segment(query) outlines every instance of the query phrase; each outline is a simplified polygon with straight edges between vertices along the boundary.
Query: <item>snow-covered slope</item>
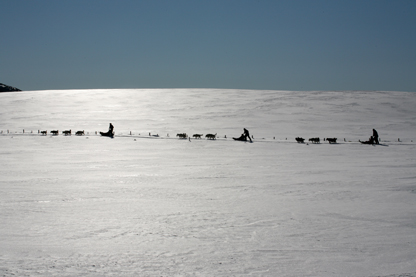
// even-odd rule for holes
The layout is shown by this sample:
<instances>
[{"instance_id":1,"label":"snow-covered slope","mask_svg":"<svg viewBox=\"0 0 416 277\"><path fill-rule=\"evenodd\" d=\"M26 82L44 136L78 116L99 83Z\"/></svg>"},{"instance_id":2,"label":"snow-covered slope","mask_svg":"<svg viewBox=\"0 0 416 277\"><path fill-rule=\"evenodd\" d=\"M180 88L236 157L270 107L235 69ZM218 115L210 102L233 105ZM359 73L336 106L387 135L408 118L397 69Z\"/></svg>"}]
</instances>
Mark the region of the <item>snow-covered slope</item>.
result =
<instances>
[{"instance_id":1,"label":"snow-covered slope","mask_svg":"<svg viewBox=\"0 0 416 277\"><path fill-rule=\"evenodd\" d=\"M188 89L88 90L15 92L1 94L0 129L0 274L8 276L256 276L416 276L416 185L415 181L416 157L416 98L414 93L396 92L309 92ZM338 137L339 144L299 144L294 141L295 136L310 137ZM179 140L175 134L184 133L218 133L218 140ZM41 136L37 130L85 130L87 136ZM376 128L384 145L362 145L356 141L370 137ZM254 137L254 143L235 142L229 137L241 135L245 126ZM95 131L106 131L110 122L114 124L116 135L114 139L97 136Z\"/></svg>"},{"instance_id":2,"label":"snow-covered slope","mask_svg":"<svg viewBox=\"0 0 416 277\"><path fill-rule=\"evenodd\" d=\"M221 135L238 136L244 127L248 128L255 137L264 138L293 138L297 136L311 137L313 136L346 138L350 140L367 139L372 133L372 128L379 130L381 139L392 140L410 140L416 138L416 94L411 92L312 92L270 91L188 89L142 89L138 90L83 90L16 92L1 94L2 104L0 130L10 129L16 131L46 129L67 129L92 131L107 130L109 121L113 123L117 134L138 133L156 133L163 135L181 132L217 133Z\"/></svg>"}]
</instances>

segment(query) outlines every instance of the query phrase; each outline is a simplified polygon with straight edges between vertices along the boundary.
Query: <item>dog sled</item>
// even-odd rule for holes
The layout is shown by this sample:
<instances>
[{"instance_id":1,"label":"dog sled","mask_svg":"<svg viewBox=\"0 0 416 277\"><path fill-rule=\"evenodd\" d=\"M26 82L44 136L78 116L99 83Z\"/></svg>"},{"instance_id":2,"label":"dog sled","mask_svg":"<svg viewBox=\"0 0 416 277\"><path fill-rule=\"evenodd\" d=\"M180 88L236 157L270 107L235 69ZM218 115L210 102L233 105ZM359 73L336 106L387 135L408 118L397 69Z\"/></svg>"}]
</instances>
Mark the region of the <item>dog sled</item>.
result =
<instances>
[{"instance_id":1,"label":"dog sled","mask_svg":"<svg viewBox=\"0 0 416 277\"><path fill-rule=\"evenodd\" d=\"M238 138L233 137L234 140L239 141L247 141L247 139L245 135L244 134L242 135Z\"/></svg>"},{"instance_id":2,"label":"dog sled","mask_svg":"<svg viewBox=\"0 0 416 277\"><path fill-rule=\"evenodd\" d=\"M239 138L231 137L234 139L232 140L241 141L247 142L249 140L250 143L252 143L252 141L250 137L249 131L247 129L243 128L244 131Z\"/></svg>"},{"instance_id":3,"label":"dog sled","mask_svg":"<svg viewBox=\"0 0 416 277\"><path fill-rule=\"evenodd\" d=\"M378 145L379 143L375 141L376 140L372 137L369 137L371 138L367 141L363 141L359 140L360 143L363 144Z\"/></svg>"},{"instance_id":4,"label":"dog sled","mask_svg":"<svg viewBox=\"0 0 416 277\"><path fill-rule=\"evenodd\" d=\"M233 137L233 140L237 141L241 141L248 142L252 143L252 141L248 141L246 136L243 134L238 138Z\"/></svg>"},{"instance_id":5,"label":"dog sled","mask_svg":"<svg viewBox=\"0 0 416 277\"><path fill-rule=\"evenodd\" d=\"M106 132L100 132L101 136L104 136L113 138L114 136L114 131L113 133L114 127L111 122L109 125L109 130Z\"/></svg>"},{"instance_id":6,"label":"dog sled","mask_svg":"<svg viewBox=\"0 0 416 277\"><path fill-rule=\"evenodd\" d=\"M107 132L100 132L101 137L102 136L109 137L113 138L114 136L114 132L109 131Z\"/></svg>"}]
</instances>

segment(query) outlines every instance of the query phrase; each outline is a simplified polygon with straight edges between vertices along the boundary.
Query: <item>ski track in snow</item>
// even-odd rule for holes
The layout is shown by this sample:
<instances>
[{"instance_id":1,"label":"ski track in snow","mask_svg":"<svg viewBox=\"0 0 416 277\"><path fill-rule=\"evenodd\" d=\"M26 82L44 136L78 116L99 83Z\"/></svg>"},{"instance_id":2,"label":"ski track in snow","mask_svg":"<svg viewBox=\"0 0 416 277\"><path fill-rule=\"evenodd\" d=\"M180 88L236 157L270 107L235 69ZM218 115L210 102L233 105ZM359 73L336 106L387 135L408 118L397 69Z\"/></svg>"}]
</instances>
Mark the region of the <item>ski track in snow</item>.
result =
<instances>
[{"instance_id":1,"label":"ski track in snow","mask_svg":"<svg viewBox=\"0 0 416 277\"><path fill-rule=\"evenodd\" d=\"M5 276L350 276L416 277L416 208L415 204L416 130L415 93L393 92L305 92L183 89L91 90L18 92L1 94L0 133L0 275ZM293 139L297 137L338 137L338 144L299 144ZM192 133L218 133L218 140L182 140L174 137L181 132ZM87 136L40 136L36 130L57 130L88 131ZM372 133L372 128L376 128L385 146L361 145L357 139L366 140ZM235 142L230 137L240 135L245 126L254 137L254 143ZM109 121L114 124L116 135L114 139L94 135L96 131L107 131Z\"/></svg>"}]
</instances>

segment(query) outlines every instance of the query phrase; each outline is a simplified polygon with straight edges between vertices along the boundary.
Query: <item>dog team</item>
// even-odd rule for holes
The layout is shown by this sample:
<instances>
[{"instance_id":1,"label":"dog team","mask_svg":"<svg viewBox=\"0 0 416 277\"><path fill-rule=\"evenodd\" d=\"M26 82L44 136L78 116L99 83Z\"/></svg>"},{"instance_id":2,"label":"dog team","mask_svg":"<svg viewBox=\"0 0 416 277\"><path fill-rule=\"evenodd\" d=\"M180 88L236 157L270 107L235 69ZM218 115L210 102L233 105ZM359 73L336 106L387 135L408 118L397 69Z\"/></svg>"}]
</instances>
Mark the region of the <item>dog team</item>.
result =
<instances>
[{"instance_id":1,"label":"dog team","mask_svg":"<svg viewBox=\"0 0 416 277\"><path fill-rule=\"evenodd\" d=\"M313 138L309 138L309 140L311 143L315 143L316 144L320 143L320 139L319 137L315 137ZM337 142L337 138L327 138L325 139L324 137L324 142L325 140L329 142L330 144L335 143ZM296 137L295 140L299 143L304 143L304 141L305 139L301 137Z\"/></svg>"},{"instance_id":2,"label":"dog team","mask_svg":"<svg viewBox=\"0 0 416 277\"><path fill-rule=\"evenodd\" d=\"M215 140L217 136L217 132L216 134L206 134L206 139ZM175 135L181 139L187 139L188 137L189 136L185 133L177 133L179 134ZM203 135L204 134L193 134L193 137L196 139L201 139Z\"/></svg>"},{"instance_id":3,"label":"dog team","mask_svg":"<svg viewBox=\"0 0 416 277\"><path fill-rule=\"evenodd\" d=\"M217 133L214 134L207 134L206 133L205 138L211 140L215 140L217 137ZM178 133L176 136L181 139L187 139L188 135L185 133ZM320 143L320 138L318 137L314 137L316 138L309 138L310 143ZM63 135L68 136L72 135L72 129L63 131L62 132ZM197 139L201 139L203 136L203 134L193 134L192 138ZM326 140L330 143L336 143L337 139L338 138L326 138ZM81 136L86 135L84 130L81 131L77 131L74 135ZM305 138L297 137L294 139L299 143L304 143ZM54 136L60 135L59 134L59 130L53 130L49 133ZM46 130L38 132L42 135L47 135L48 132ZM325 137L324 140L325 142Z\"/></svg>"},{"instance_id":4,"label":"dog team","mask_svg":"<svg viewBox=\"0 0 416 277\"><path fill-rule=\"evenodd\" d=\"M365 142L358 140L364 144L379 144L379 137L377 131L373 128L373 136L371 136L370 140ZM244 132L240 138L233 138L235 140L242 140L241 138L245 138L245 142L249 138L251 143L251 139L248 131L244 127ZM216 140L217 136L217 133L213 134L205 134L205 138L209 140ZM309 138L309 142L316 144L320 143L320 137L312 137L314 138ZM178 133L176 136L180 139L190 139L186 133ZM337 138L326 138L322 139L327 141L331 144L337 143ZM62 134L66 136L72 136L72 129L62 131ZM201 139L203 136L203 134L193 134L193 139ZM296 137L295 140L299 143L304 143L305 139L301 137ZM75 132L75 135L80 136L84 136L85 134L84 130ZM53 130L49 132L53 136L59 135L59 130ZM38 131L39 134L46 136L48 132L46 130ZM114 127L110 122L110 128L112 132ZM159 137L159 134L154 136ZM151 135L149 132L149 136ZM167 136L169 137L169 133ZM9 133L9 131L6 132ZM130 134L131 136L131 131Z\"/></svg>"},{"instance_id":5,"label":"dog team","mask_svg":"<svg viewBox=\"0 0 416 277\"><path fill-rule=\"evenodd\" d=\"M71 129L69 130L62 131L62 134L66 136L71 135L72 135L72 131ZM54 130L50 131L51 135L55 136L59 135L59 130ZM85 135L84 129L83 131L77 131L75 134L75 135L80 136ZM45 129L44 131L40 131L41 135L47 135L47 131Z\"/></svg>"}]
</instances>

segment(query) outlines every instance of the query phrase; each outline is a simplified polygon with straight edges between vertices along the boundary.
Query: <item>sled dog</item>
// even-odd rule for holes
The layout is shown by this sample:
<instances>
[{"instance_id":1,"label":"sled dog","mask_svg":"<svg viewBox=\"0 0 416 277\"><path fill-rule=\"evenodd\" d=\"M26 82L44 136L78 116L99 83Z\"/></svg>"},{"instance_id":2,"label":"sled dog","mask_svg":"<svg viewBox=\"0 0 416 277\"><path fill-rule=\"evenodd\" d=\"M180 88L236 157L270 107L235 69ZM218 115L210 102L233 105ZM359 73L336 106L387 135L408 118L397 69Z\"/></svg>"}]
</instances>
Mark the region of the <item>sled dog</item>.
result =
<instances>
[{"instance_id":1,"label":"sled dog","mask_svg":"<svg viewBox=\"0 0 416 277\"><path fill-rule=\"evenodd\" d=\"M309 138L309 141L313 143L320 143L320 141L319 137L314 137L316 138Z\"/></svg>"},{"instance_id":2,"label":"sled dog","mask_svg":"<svg viewBox=\"0 0 416 277\"><path fill-rule=\"evenodd\" d=\"M295 138L298 143L304 143L304 138L298 137Z\"/></svg>"},{"instance_id":3,"label":"sled dog","mask_svg":"<svg viewBox=\"0 0 416 277\"><path fill-rule=\"evenodd\" d=\"M187 134L185 133L178 133L177 136L178 137L182 139L186 139L187 138Z\"/></svg>"},{"instance_id":4,"label":"sled dog","mask_svg":"<svg viewBox=\"0 0 416 277\"><path fill-rule=\"evenodd\" d=\"M326 138L327 141L331 144L332 143L336 143L337 142L337 138Z\"/></svg>"},{"instance_id":5,"label":"sled dog","mask_svg":"<svg viewBox=\"0 0 416 277\"><path fill-rule=\"evenodd\" d=\"M207 134L205 137L208 139L215 140L216 138L217 133L215 134Z\"/></svg>"}]
</instances>

